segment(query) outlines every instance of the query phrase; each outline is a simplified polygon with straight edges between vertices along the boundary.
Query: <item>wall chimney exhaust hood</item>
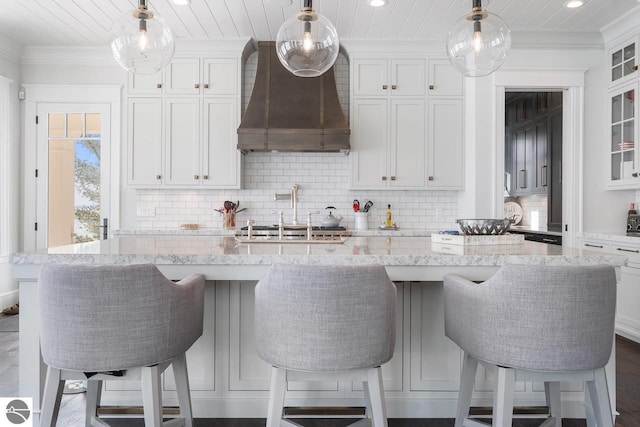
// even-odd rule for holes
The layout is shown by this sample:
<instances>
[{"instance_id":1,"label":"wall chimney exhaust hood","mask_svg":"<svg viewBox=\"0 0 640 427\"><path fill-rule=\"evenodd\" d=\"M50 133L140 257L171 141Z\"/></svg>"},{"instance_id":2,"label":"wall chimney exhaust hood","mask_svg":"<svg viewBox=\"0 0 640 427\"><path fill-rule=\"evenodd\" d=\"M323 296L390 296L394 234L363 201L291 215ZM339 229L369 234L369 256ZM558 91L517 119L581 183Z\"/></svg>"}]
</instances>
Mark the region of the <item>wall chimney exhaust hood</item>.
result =
<instances>
[{"instance_id":1,"label":"wall chimney exhaust hood","mask_svg":"<svg viewBox=\"0 0 640 427\"><path fill-rule=\"evenodd\" d=\"M275 42L258 42L258 60L257 73L253 91L238 131L238 148L244 152L253 151L312 152L348 152L350 148L350 130L338 98L333 67L321 76L309 78L297 77L284 68L280 62L275 51Z\"/></svg>"}]
</instances>

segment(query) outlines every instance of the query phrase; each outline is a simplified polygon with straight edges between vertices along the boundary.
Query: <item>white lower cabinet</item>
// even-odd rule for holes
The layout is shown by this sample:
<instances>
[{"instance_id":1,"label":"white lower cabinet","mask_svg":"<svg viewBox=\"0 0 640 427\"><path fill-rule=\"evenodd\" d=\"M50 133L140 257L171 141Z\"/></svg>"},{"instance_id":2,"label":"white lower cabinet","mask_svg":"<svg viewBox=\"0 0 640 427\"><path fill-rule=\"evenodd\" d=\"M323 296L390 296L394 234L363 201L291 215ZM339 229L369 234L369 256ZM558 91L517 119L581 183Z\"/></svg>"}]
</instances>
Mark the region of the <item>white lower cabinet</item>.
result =
<instances>
[{"instance_id":1,"label":"white lower cabinet","mask_svg":"<svg viewBox=\"0 0 640 427\"><path fill-rule=\"evenodd\" d=\"M634 341L640 343L640 241L627 243L614 240L598 239L592 239L586 238L581 241L581 247L586 250L611 253L626 256L628 260L627 266L621 267L621 273L619 279L617 291L616 324L616 333Z\"/></svg>"}]
</instances>

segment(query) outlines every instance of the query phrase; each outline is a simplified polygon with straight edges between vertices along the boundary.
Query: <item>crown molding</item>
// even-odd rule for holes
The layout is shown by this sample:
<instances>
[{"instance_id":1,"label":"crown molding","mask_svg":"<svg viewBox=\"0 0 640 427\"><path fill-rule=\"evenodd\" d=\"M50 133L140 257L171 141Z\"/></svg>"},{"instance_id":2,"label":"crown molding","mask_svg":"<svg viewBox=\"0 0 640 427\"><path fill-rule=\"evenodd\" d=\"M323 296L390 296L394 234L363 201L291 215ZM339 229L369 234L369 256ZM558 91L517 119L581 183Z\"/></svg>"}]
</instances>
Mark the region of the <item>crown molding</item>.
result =
<instances>
[{"instance_id":1,"label":"crown molding","mask_svg":"<svg viewBox=\"0 0 640 427\"><path fill-rule=\"evenodd\" d=\"M523 49L546 49L550 48L557 49L602 49L604 46L604 41L602 35L599 31L585 32L568 32L540 31L520 31L512 32L512 47Z\"/></svg>"},{"instance_id":2,"label":"crown molding","mask_svg":"<svg viewBox=\"0 0 640 427\"><path fill-rule=\"evenodd\" d=\"M45 46L29 46L24 48L21 64L28 65L59 64L86 65L114 65L114 59L108 46L88 47L58 46L53 47ZM207 40L176 40L175 57L182 57L190 55L207 55L216 56L241 55L246 45L250 42L251 38L239 38L235 39Z\"/></svg>"},{"instance_id":3,"label":"crown molding","mask_svg":"<svg viewBox=\"0 0 640 427\"><path fill-rule=\"evenodd\" d=\"M640 30L638 23L640 20L640 6L637 6L626 14L620 17L602 29L602 34L606 45L620 42L632 35L637 34Z\"/></svg>"}]
</instances>

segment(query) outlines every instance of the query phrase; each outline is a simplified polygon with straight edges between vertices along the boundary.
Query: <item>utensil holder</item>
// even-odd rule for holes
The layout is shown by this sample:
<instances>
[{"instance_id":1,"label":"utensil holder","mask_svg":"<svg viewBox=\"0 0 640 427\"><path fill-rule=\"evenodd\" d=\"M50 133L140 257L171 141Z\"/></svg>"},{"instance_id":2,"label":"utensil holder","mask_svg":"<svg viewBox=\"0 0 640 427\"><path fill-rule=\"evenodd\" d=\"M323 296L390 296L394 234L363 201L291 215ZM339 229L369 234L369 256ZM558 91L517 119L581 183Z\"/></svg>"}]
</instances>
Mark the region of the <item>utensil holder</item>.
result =
<instances>
[{"instance_id":1,"label":"utensil holder","mask_svg":"<svg viewBox=\"0 0 640 427\"><path fill-rule=\"evenodd\" d=\"M235 212L227 212L223 214L223 229L234 229L235 227Z\"/></svg>"},{"instance_id":2,"label":"utensil holder","mask_svg":"<svg viewBox=\"0 0 640 427\"><path fill-rule=\"evenodd\" d=\"M366 230L369 228L368 223L368 213L364 212L355 212L355 229L358 230Z\"/></svg>"}]
</instances>

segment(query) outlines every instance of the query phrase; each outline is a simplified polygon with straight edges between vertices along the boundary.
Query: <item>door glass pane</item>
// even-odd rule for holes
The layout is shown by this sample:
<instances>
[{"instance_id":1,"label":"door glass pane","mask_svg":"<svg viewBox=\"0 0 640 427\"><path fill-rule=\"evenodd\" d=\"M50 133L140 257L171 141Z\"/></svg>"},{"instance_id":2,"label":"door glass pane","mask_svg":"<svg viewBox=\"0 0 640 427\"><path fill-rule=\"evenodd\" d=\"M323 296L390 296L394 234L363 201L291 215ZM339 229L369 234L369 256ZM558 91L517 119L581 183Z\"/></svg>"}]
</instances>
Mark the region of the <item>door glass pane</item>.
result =
<instances>
[{"instance_id":1,"label":"door glass pane","mask_svg":"<svg viewBox=\"0 0 640 427\"><path fill-rule=\"evenodd\" d=\"M72 114L67 114L67 137L71 138L78 137L83 137L83 132L82 113L74 113Z\"/></svg>"},{"instance_id":2,"label":"door glass pane","mask_svg":"<svg viewBox=\"0 0 640 427\"><path fill-rule=\"evenodd\" d=\"M622 119L622 95L617 95L613 97L612 96L611 113L611 122L614 123L620 122Z\"/></svg>"},{"instance_id":3,"label":"door glass pane","mask_svg":"<svg viewBox=\"0 0 640 427\"><path fill-rule=\"evenodd\" d=\"M617 50L619 51L615 51L612 55L612 64L613 66L618 65L622 63L622 50Z\"/></svg>"},{"instance_id":4,"label":"door glass pane","mask_svg":"<svg viewBox=\"0 0 640 427\"><path fill-rule=\"evenodd\" d=\"M634 57L635 55L635 43L632 43L624 48L624 59L625 61L630 59Z\"/></svg>"},{"instance_id":5,"label":"door glass pane","mask_svg":"<svg viewBox=\"0 0 640 427\"><path fill-rule=\"evenodd\" d=\"M621 176L621 153L616 153L611 156L611 179L615 181L616 180L620 180Z\"/></svg>"},{"instance_id":6,"label":"door glass pane","mask_svg":"<svg viewBox=\"0 0 640 427\"><path fill-rule=\"evenodd\" d=\"M632 174L635 169L633 151L627 151L623 153L622 174L623 179L632 179Z\"/></svg>"},{"instance_id":7,"label":"door glass pane","mask_svg":"<svg viewBox=\"0 0 640 427\"><path fill-rule=\"evenodd\" d=\"M631 90L624 93L623 117L624 120L632 119L635 115L634 106L634 90Z\"/></svg>"},{"instance_id":8,"label":"door glass pane","mask_svg":"<svg viewBox=\"0 0 640 427\"><path fill-rule=\"evenodd\" d=\"M612 69L612 81L614 81L622 77L622 65L618 65Z\"/></svg>"},{"instance_id":9,"label":"door glass pane","mask_svg":"<svg viewBox=\"0 0 640 427\"><path fill-rule=\"evenodd\" d=\"M611 126L611 150L612 152L619 151L622 140L622 124L616 124Z\"/></svg>"},{"instance_id":10,"label":"door glass pane","mask_svg":"<svg viewBox=\"0 0 640 427\"><path fill-rule=\"evenodd\" d=\"M99 239L100 226L100 156L101 140L94 138L62 138L48 139L48 246L50 247L90 241ZM74 134L78 128L82 134L82 124L85 120L84 114L62 114L66 122L75 127ZM99 127L95 132L100 133Z\"/></svg>"},{"instance_id":11,"label":"door glass pane","mask_svg":"<svg viewBox=\"0 0 640 427\"><path fill-rule=\"evenodd\" d=\"M85 137L99 137L101 130L101 114L91 114L87 113L89 114L85 114Z\"/></svg>"},{"instance_id":12,"label":"door glass pane","mask_svg":"<svg viewBox=\"0 0 640 427\"><path fill-rule=\"evenodd\" d=\"M48 137L50 138L61 137L65 137L65 132L64 128L65 124L65 115L61 113L49 113L48 116Z\"/></svg>"},{"instance_id":13,"label":"door glass pane","mask_svg":"<svg viewBox=\"0 0 640 427\"><path fill-rule=\"evenodd\" d=\"M635 65L635 61L633 60L629 60L624 63L624 75L626 76L631 74L635 72L636 70Z\"/></svg>"}]
</instances>

